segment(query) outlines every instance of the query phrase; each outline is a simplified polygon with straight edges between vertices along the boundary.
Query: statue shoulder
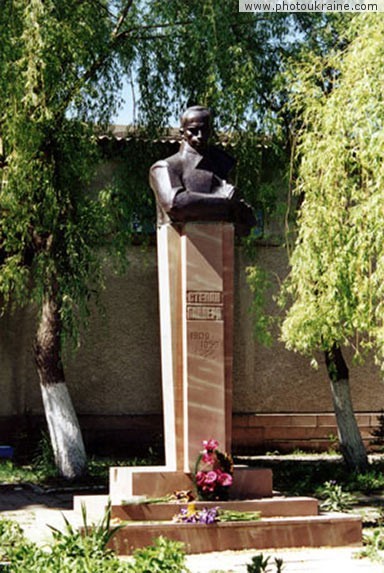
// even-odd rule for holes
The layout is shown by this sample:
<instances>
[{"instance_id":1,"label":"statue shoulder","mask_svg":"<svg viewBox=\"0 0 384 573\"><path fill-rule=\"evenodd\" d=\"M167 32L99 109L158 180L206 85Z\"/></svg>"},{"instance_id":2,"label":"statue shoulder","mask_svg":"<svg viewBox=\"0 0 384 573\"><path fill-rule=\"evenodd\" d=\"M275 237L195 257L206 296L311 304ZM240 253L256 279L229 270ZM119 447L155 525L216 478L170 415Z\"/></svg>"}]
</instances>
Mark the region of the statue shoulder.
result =
<instances>
[{"instance_id":1,"label":"statue shoulder","mask_svg":"<svg viewBox=\"0 0 384 573\"><path fill-rule=\"evenodd\" d=\"M158 161L151 166L151 171L161 168L166 168L176 172L181 172L182 168L182 156L180 152L177 153L167 158Z\"/></svg>"},{"instance_id":2,"label":"statue shoulder","mask_svg":"<svg viewBox=\"0 0 384 573\"><path fill-rule=\"evenodd\" d=\"M168 168L168 164L166 160L164 158L163 160L159 160L154 163L150 168L151 173L152 172L158 169L164 168Z\"/></svg>"},{"instance_id":3,"label":"statue shoulder","mask_svg":"<svg viewBox=\"0 0 384 573\"><path fill-rule=\"evenodd\" d=\"M182 170L183 158L182 154L179 150L177 153L165 159L166 162L169 168L179 174Z\"/></svg>"}]
</instances>

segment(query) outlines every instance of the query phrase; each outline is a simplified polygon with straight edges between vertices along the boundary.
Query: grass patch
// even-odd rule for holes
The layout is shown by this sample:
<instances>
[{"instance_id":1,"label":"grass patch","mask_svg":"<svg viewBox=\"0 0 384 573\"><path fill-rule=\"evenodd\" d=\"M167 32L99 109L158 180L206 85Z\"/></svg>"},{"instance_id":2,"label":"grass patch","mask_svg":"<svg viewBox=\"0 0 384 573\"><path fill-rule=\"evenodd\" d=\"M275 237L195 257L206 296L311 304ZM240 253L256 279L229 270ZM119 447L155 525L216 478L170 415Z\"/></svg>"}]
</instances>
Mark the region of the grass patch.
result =
<instances>
[{"instance_id":1,"label":"grass patch","mask_svg":"<svg viewBox=\"0 0 384 573\"><path fill-rule=\"evenodd\" d=\"M39 480L36 471L33 470L32 466L24 465L20 466L10 460L5 460L0 462L0 483L5 484L16 484L24 482L33 483L38 483Z\"/></svg>"},{"instance_id":2,"label":"grass patch","mask_svg":"<svg viewBox=\"0 0 384 573\"><path fill-rule=\"evenodd\" d=\"M23 531L20 526L10 519L0 519L0 563L8 560L11 553L18 547L25 542Z\"/></svg>"},{"instance_id":3,"label":"grass patch","mask_svg":"<svg viewBox=\"0 0 384 573\"><path fill-rule=\"evenodd\" d=\"M68 487L68 481L59 476L56 468L53 463L42 463L41 460L35 458L29 463L21 463L11 460L4 460L0 461L0 484L15 484L28 483L45 487ZM133 457L126 459L104 458L90 458L88 461L88 470L86 475L82 478L70 482L72 487L81 486L103 486L107 487L109 479L109 468L112 466L135 466L158 465L159 461L154 459L151 454L144 458Z\"/></svg>"},{"instance_id":4,"label":"grass patch","mask_svg":"<svg viewBox=\"0 0 384 573\"><path fill-rule=\"evenodd\" d=\"M357 557L360 558L368 558L372 561L384 564L384 530L382 527L378 527L364 532L363 539L364 548L358 552Z\"/></svg>"}]
</instances>

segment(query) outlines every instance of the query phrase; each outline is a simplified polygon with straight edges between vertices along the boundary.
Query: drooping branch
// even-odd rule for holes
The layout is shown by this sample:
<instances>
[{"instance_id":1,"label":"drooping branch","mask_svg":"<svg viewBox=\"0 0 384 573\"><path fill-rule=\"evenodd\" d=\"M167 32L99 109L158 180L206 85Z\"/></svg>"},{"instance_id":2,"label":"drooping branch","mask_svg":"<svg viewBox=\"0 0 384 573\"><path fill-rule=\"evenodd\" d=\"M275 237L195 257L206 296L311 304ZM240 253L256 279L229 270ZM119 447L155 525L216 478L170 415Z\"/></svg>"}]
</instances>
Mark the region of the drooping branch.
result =
<instances>
[{"instance_id":1,"label":"drooping branch","mask_svg":"<svg viewBox=\"0 0 384 573\"><path fill-rule=\"evenodd\" d=\"M133 27L126 30L120 32L119 37L127 39L128 37L132 37L132 34L136 32L140 32L148 30L161 30L165 28L173 28L183 26L191 25L192 21L177 21L173 22L169 22L160 24L144 25L137 27ZM159 36L148 36L149 40Z\"/></svg>"},{"instance_id":2,"label":"drooping branch","mask_svg":"<svg viewBox=\"0 0 384 573\"><path fill-rule=\"evenodd\" d=\"M108 9L108 6L104 5L100 0L92 0L92 3L96 5L101 9L108 14L109 17L115 17L111 10Z\"/></svg>"},{"instance_id":3,"label":"drooping branch","mask_svg":"<svg viewBox=\"0 0 384 573\"><path fill-rule=\"evenodd\" d=\"M121 28L123 25L128 15L129 11L132 6L133 2L133 0L128 0L126 4L123 8L119 17L115 28L113 32L112 33L112 37L117 37Z\"/></svg>"},{"instance_id":4,"label":"drooping branch","mask_svg":"<svg viewBox=\"0 0 384 573\"><path fill-rule=\"evenodd\" d=\"M180 38L182 38L182 34L157 34L155 35L147 35L131 36L131 40L132 39L136 41L149 41L163 39L170 39L174 40Z\"/></svg>"},{"instance_id":5,"label":"drooping branch","mask_svg":"<svg viewBox=\"0 0 384 573\"><path fill-rule=\"evenodd\" d=\"M111 34L109 42L102 53L93 62L90 66L77 80L63 99L55 114L56 120L59 122L64 115L70 103L87 83L105 64L115 49L124 38L119 31L128 17L129 11L133 4L133 0L128 0L122 9L116 25Z\"/></svg>"},{"instance_id":6,"label":"drooping branch","mask_svg":"<svg viewBox=\"0 0 384 573\"><path fill-rule=\"evenodd\" d=\"M110 36L110 40L103 52L99 57L95 59L88 69L80 76L64 98L60 106L56 112L56 121L60 123L60 119L64 116L66 110L73 99L104 65L118 47L120 45L129 38L133 40L142 40L159 39L165 35L149 36L143 36L139 37L134 35L135 32L149 30L153 30L186 25L191 23L187 21L166 22L161 24L145 25L124 30L122 28L128 17L129 11L133 4L133 0L128 0L121 12L116 25Z\"/></svg>"}]
</instances>

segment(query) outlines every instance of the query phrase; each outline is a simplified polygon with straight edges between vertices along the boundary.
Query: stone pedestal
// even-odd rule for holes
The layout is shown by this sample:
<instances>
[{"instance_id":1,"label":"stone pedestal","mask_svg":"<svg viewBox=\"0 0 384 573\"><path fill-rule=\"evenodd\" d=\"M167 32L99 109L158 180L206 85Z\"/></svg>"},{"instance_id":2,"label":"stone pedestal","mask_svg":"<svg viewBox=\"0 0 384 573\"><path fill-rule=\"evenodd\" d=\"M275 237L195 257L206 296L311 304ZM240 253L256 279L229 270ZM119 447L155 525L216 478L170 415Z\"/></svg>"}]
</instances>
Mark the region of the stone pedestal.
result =
<instances>
[{"instance_id":1,"label":"stone pedestal","mask_svg":"<svg viewBox=\"0 0 384 573\"><path fill-rule=\"evenodd\" d=\"M188 489L193 485L191 476L204 439L217 439L222 450L231 451L232 387L232 369L234 232L232 223L189 223L180 226L164 225L158 229L158 259L160 312L163 404L166 467L146 468L110 468L110 496L115 501L146 493L151 496L163 495L177 489ZM234 489L238 498L272 495L272 474L270 470L255 470L247 468L237 468Z\"/></svg>"},{"instance_id":2,"label":"stone pedestal","mask_svg":"<svg viewBox=\"0 0 384 573\"><path fill-rule=\"evenodd\" d=\"M226 223L189 223L178 229L169 225L162 226L158 232L158 261L159 275L163 398L166 465L168 469L188 472L192 470L204 439L214 438L218 440L222 449L231 450L232 387L233 256L233 225Z\"/></svg>"}]
</instances>

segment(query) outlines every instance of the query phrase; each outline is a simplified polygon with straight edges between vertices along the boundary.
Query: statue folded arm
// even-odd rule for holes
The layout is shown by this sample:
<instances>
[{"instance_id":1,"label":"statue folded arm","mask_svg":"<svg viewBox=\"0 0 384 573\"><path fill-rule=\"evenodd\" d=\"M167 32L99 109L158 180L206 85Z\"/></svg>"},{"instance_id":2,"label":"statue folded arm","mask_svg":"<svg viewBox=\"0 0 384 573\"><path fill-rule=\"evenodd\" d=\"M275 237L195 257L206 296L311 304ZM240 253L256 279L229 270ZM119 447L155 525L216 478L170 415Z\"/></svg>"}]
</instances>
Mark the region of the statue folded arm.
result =
<instances>
[{"instance_id":1,"label":"statue folded arm","mask_svg":"<svg viewBox=\"0 0 384 573\"><path fill-rule=\"evenodd\" d=\"M214 187L208 192L196 192L183 187L180 180L180 185L172 186L176 178L172 172L172 169L166 161L162 160L153 165L150 172L150 180L151 186L155 193L158 207L159 207L160 224L171 221L173 222L202 221L233 221L235 198L235 188L231 185L224 181L221 181L216 178L218 185Z\"/></svg>"}]
</instances>

